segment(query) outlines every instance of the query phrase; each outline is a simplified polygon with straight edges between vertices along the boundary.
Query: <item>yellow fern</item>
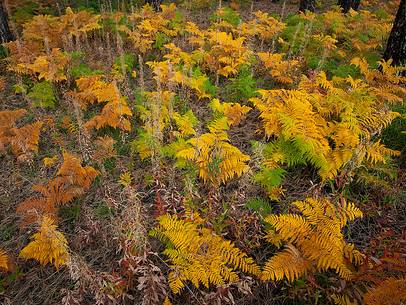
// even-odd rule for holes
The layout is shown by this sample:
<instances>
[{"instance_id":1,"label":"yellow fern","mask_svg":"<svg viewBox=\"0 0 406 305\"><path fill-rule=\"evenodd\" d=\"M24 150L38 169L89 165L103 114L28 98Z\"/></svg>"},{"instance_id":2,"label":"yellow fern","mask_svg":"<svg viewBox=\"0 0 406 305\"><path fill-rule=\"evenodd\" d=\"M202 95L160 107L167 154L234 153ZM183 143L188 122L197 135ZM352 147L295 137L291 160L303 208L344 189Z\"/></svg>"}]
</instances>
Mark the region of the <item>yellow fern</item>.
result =
<instances>
[{"instance_id":1,"label":"yellow fern","mask_svg":"<svg viewBox=\"0 0 406 305\"><path fill-rule=\"evenodd\" d=\"M364 71L366 80L349 77L329 80L324 72L319 73L311 78L303 77L297 89L287 90L280 89L274 90L259 90L261 97L250 99L261 113L265 134L273 139L265 156L264 164L272 169L281 164L295 165L309 163L316 167L322 179L333 179L345 168L348 176L354 175L357 169L366 164L385 163L387 158L399 153L385 147L378 141L374 140L378 134L400 114L388 110L386 103L388 99L383 98L376 90L380 86L379 81L385 82L385 91L394 96L391 100L401 99L403 93L397 76L393 76L393 71L386 73L368 69ZM366 69L364 61L359 60L354 62Z\"/></svg>"},{"instance_id":2,"label":"yellow fern","mask_svg":"<svg viewBox=\"0 0 406 305\"><path fill-rule=\"evenodd\" d=\"M292 244L288 244L283 251L278 253L267 261L263 269L263 274L261 278L262 280L266 281L270 280L274 281L281 280L285 278L289 281L293 281L298 278L303 276L307 273L311 266L310 261L303 257L299 250L295 248Z\"/></svg>"},{"instance_id":3,"label":"yellow fern","mask_svg":"<svg viewBox=\"0 0 406 305\"><path fill-rule=\"evenodd\" d=\"M222 132L220 133L206 133L200 136L186 141L191 147L179 151L176 155L177 158L192 161L196 164L199 170L199 175L205 182L209 182L216 186L229 180L235 176L238 177L249 170L249 166L245 163L250 160L249 156L242 153L239 149L227 142L226 133ZM214 132L214 128L212 125L212 129Z\"/></svg>"},{"instance_id":4,"label":"yellow fern","mask_svg":"<svg viewBox=\"0 0 406 305\"><path fill-rule=\"evenodd\" d=\"M287 60L283 60L284 54L280 53L267 53L261 52L257 54L266 69L270 70L270 74L274 79L283 84L292 84L295 80L295 71L297 71L300 66L300 62L295 59Z\"/></svg>"},{"instance_id":5,"label":"yellow fern","mask_svg":"<svg viewBox=\"0 0 406 305\"><path fill-rule=\"evenodd\" d=\"M40 133L43 123L41 122L37 122L25 125L19 128L14 126L17 120L21 118L26 112L26 110L20 109L19 110L9 111L0 111L0 152L5 151L7 146L10 145L13 153L19 161L30 161L32 158L32 154L38 152L38 146Z\"/></svg>"},{"instance_id":6,"label":"yellow fern","mask_svg":"<svg viewBox=\"0 0 406 305\"><path fill-rule=\"evenodd\" d=\"M302 216L294 214L280 215L270 215L264 220L271 225L273 229L268 232L267 237L268 241L279 246L283 241L287 243L286 249L269 259L264 268L262 276L263 280L280 280L285 278L291 281L305 275L309 272L322 271L329 269L335 270L342 278L349 279L352 273L346 259L358 265L363 261L363 255L355 249L353 245L345 242L342 232L342 229L348 221L354 220L356 218L362 217L362 212L352 204L344 204L340 207L336 206L327 199L319 200L313 198L309 198L304 201L298 201L293 204L301 212Z\"/></svg>"},{"instance_id":7,"label":"yellow fern","mask_svg":"<svg viewBox=\"0 0 406 305\"><path fill-rule=\"evenodd\" d=\"M7 255L5 251L0 249L0 269L5 270L3 271L8 271L9 269L9 260Z\"/></svg>"},{"instance_id":8,"label":"yellow fern","mask_svg":"<svg viewBox=\"0 0 406 305\"><path fill-rule=\"evenodd\" d=\"M216 235L210 230L189 220L182 220L168 214L159 217L159 224L150 234L164 242L167 246L163 253L168 257L171 269L168 278L169 285L174 293L179 293L189 280L197 289L201 284L208 288L210 284L218 286L237 281L239 277L236 271L238 270L255 275L260 275L260 270L254 261L230 242L225 240L221 237Z\"/></svg>"},{"instance_id":9,"label":"yellow fern","mask_svg":"<svg viewBox=\"0 0 406 305\"><path fill-rule=\"evenodd\" d=\"M20 252L19 256L26 259L34 259L38 261L43 265L50 263L54 265L57 268L65 264L69 261L70 255L69 256L67 241L64 235L58 231L56 226L51 218L45 216L41 221L39 231L32 236L32 241L25 247Z\"/></svg>"}]
</instances>

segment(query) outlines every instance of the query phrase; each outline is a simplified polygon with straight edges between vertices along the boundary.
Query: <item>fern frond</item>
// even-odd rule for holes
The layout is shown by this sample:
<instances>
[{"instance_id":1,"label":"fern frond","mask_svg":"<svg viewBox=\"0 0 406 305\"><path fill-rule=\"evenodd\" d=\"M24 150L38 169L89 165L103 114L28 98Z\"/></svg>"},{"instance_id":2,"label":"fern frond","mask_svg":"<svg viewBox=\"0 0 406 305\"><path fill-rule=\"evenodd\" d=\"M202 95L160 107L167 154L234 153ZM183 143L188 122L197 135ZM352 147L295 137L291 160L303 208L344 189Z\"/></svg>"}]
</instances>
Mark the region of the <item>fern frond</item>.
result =
<instances>
[{"instance_id":1,"label":"fern frond","mask_svg":"<svg viewBox=\"0 0 406 305\"><path fill-rule=\"evenodd\" d=\"M68 251L68 247L66 238L61 232L57 231L57 228L52 219L45 216L42 220L39 231L32 236L32 241L25 247L20 252L19 256L26 259L35 259L43 265L50 263L53 264L57 268L67 263L70 257Z\"/></svg>"},{"instance_id":2,"label":"fern frond","mask_svg":"<svg viewBox=\"0 0 406 305\"><path fill-rule=\"evenodd\" d=\"M362 212L352 204L347 202L341 207L337 207L327 199L323 199L307 198L306 200L294 202L294 206L299 210L302 215L293 214L277 215L271 215L264 219L268 223L273 227L268 233L266 237L272 244L279 246L284 242L291 244L300 252L300 256L309 264L308 268L317 271L324 271L330 269L335 270L343 279L349 279L352 277L351 266L347 263L349 261L359 265L365 258L359 251L355 250L353 245L345 242L342 230L343 226L349 221L362 216ZM290 260L292 254L288 251L284 251L279 258L272 257L268 262L274 267L274 259L278 267L282 264L283 256ZM284 278L283 269L279 269L279 273L272 273L274 277ZM296 279L297 275L289 273L288 279ZM289 268L285 266L286 272L292 272Z\"/></svg>"},{"instance_id":3,"label":"fern frond","mask_svg":"<svg viewBox=\"0 0 406 305\"><path fill-rule=\"evenodd\" d=\"M57 215L58 209L61 205L69 203L74 199L82 195L86 189L90 188L92 182L100 173L91 166L82 167L81 160L66 151L63 155L64 161L58 170L55 178L51 179L48 183L43 185L39 184L33 186L33 190L38 192L43 196L39 198L32 197L19 204L16 212L22 216L21 227L35 222L44 216L54 220L58 219Z\"/></svg>"},{"instance_id":4,"label":"fern frond","mask_svg":"<svg viewBox=\"0 0 406 305\"><path fill-rule=\"evenodd\" d=\"M171 265L171 271L168 277L169 285L174 293L179 293L187 281L189 281L198 288L201 284L208 288L210 284L218 286L237 281L239 277L236 271L239 270L255 275L260 275L260 270L253 260L231 243L216 235L210 229L202 228L194 222L179 219L175 216L167 214L159 217L159 225L149 233L166 244L166 248L163 253L168 257Z\"/></svg>"},{"instance_id":5,"label":"fern frond","mask_svg":"<svg viewBox=\"0 0 406 305\"><path fill-rule=\"evenodd\" d=\"M8 271L9 269L9 259L5 251L0 249L0 269L5 270L3 271Z\"/></svg>"},{"instance_id":6,"label":"fern frond","mask_svg":"<svg viewBox=\"0 0 406 305\"><path fill-rule=\"evenodd\" d=\"M395 278L391 277L382 282L381 284L373 288L364 295L364 303L367 305L386 305L401 304L406 301L406 278Z\"/></svg>"},{"instance_id":7,"label":"fern frond","mask_svg":"<svg viewBox=\"0 0 406 305\"><path fill-rule=\"evenodd\" d=\"M310 262L303 257L298 249L289 243L283 251L278 253L266 262L262 274L261 279L265 281L271 280L276 281L285 278L289 281L293 281L305 275L311 266Z\"/></svg>"},{"instance_id":8,"label":"fern frond","mask_svg":"<svg viewBox=\"0 0 406 305\"><path fill-rule=\"evenodd\" d=\"M309 224L303 216L291 214L289 215L271 215L265 218L265 221L273 226L278 234L280 235L282 239L294 243L297 239L302 237L308 235L311 229Z\"/></svg>"},{"instance_id":9,"label":"fern frond","mask_svg":"<svg viewBox=\"0 0 406 305\"><path fill-rule=\"evenodd\" d=\"M244 154L237 148L227 142L227 135L223 130L217 131L218 125L217 123L216 126L211 128L214 133L207 133L189 140L187 142L191 147L183 149L176 154L176 158L192 161L196 164L199 170L199 176L206 182L210 182L216 186L229 180L235 176L239 177L249 169L249 166L245 163L250 160L249 156ZM225 126L221 123L219 129Z\"/></svg>"}]
</instances>

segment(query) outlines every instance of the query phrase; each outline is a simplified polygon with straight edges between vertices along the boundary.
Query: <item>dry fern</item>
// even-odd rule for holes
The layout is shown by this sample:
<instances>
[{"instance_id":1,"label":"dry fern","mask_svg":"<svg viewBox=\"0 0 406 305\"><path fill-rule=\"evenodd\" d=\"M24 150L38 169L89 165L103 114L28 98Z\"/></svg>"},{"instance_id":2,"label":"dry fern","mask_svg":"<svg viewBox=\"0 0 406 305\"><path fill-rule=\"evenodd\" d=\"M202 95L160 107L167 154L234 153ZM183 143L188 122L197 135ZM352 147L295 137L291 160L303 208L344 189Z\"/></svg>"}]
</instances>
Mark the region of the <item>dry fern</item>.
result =
<instances>
[{"instance_id":1,"label":"dry fern","mask_svg":"<svg viewBox=\"0 0 406 305\"><path fill-rule=\"evenodd\" d=\"M34 185L33 190L40 193L42 196L38 198L36 197L32 197L19 204L17 208L17 212L22 217L21 226L25 226L37 222L41 217L46 216L55 220L57 220L57 215L58 209L61 205L69 203L74 199L82 195L86 189L90 188L91 184L99 173L99 172L90 166L82 167L79 159L66 152L63 155L64 161L57 172L54 178L44 185Z\"/></svg>"}]
</instances>

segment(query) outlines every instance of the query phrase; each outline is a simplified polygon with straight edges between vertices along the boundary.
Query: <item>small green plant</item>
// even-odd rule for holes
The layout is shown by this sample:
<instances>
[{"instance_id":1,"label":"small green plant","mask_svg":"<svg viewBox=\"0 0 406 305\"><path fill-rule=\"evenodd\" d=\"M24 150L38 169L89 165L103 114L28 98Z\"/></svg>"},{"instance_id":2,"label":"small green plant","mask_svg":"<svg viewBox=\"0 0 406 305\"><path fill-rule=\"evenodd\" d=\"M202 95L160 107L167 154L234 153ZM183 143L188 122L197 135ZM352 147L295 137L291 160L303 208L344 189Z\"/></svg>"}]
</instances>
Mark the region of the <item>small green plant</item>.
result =
<instances>
[{"instance_id":1,"label":"small green plant","mask_svg":"<svg viewBox=\"0 0 406 305\"><path fill-rule=\"evenodd\" d=\"M212 22L215 21L220 21L220 20L228 23L232 25L233 26L238 26L242 21L238 13L229 7L224 7L216 11L210 18Z\"/></svg>"},{"instance_id":2,"label":"small green plant","mask_svg":"<svg viewBox=\"0 0 406 305\"><path fill-rule=\"evenodd\" d=\"M65 206L60 208L59 214L61 218L68 222L73 223L79 218L81 211L81 205L80 203L76 203L71 205Z\"/></svg>"},{"instance_id":3,"label":"small green plant","mask_svg":"<svg viewBox=\"0 0 406 305\"><path fill-rule=\"evenodd\" d=\"M76 66L74 66L71 70L71 74L74 78L78 78L82 77L87 76L102 74L102 71L100 70L93 70L83 63L81 63Z\"/></svg>"},{"instance_id":4,"label":"small green plant","mask_svg":"<svg viewBox=\"0 0 406 305\"><path fill-rule=\"evenodd\" d=\"M263 218L270 214L271 214L272 211L270 203L266 199L259 197L254 197L256 198L251 198L246 202L245 207L246 208L254 211L258 214Z\"/></svg>"},{"instance_id":5,"label":"small green plant","mask_svg":"<svg viewBox=\"0 0 406 305\"><path fill-rule=\"evenodd\" d=\"M132 54L127 53L120 56L119 56L115 59L114 64L116 68L120 67L121 70L121 65L123 65L125 70L127 73L131 73L135 67L136 65L136 59L134 55Z\"/></svg>"},{"instance_id":6,"label":"small green plant","mask_svg":"<svg viewBox=\"0 0 406 305\"><path fill-rule=\"evenodd\" d=\"M112 211L110 207L104 202L100 202L95 208L95 212L96 216L100 219L107 219L111 217L112 215Z\"/></svg>"},{"instance_id":7,"label":"small green plant","mask_svg":"<svg viewBox=\"0 0 406 305\"><path fill-rule=\"evenodd\" d=\"M225 97L227 101L237 102L246 101L256 95L257 87L257 83L249 67L243 67L239 72L236 78L230 78L231 82L224 88Z\"/></svg>"},{"instance_id":8,"label":"small green plant","mask_svg":"<svg viewBox=\"0 0 406 305\"><path fill-rule=\"evenodd\" d=\"M284 169L280 168L268 169L270 168L263 167L259 172L254 175L254 180L260 185L266 189L271 199L277 200L282 191L280 187L283 181L286 172Z\"/></svg>"},{"instance_id":9,"label":"small green plant","mask_svg":"<svg viewBox=\"0 0 406 305\"><path fill-rule=\"evenodd\" d=\"M54 94L53 87L51 83L47 81L45 81L34 84L27 96L32 99L34 106L44 108L55 108L56 98Z\"/></svg>"}]
</instances>

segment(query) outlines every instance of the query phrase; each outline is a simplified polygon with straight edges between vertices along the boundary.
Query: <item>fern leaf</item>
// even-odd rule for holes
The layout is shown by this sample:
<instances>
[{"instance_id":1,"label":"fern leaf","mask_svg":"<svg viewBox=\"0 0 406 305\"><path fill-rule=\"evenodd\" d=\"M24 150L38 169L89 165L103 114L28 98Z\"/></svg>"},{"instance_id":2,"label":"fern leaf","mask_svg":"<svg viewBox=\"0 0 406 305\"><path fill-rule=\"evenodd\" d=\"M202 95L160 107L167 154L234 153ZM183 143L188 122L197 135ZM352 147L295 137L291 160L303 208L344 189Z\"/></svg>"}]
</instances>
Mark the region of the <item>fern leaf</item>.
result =
<instances>
[{"instance_id":1,"label":"fern leaf","mask_svg":"<svg viewBox=\"0 0 406 305\"><path fill-rule=\"evenodd\" d=\"M285 278L289 281L293 281L297 279L306 274L311 265L309 261L305 259L297 249L292 245L290 244L286 246L284 251L278 253L266 262L262 274L261 279L265 281L271 280L276 281L281 280Z\"/></svg>"},{"instance_id":2,"label":"fern leaf","mask_svg":"<svg viewBox=\"0 0 406 305\"><path fill-rule=\"evenodd\" d=\"M387 279L377 286L373 288L364 295L364 303L367 305L386 305L401 304L406 301L406 278L392 278Z\"/></svg>"},{"instance_id":3,"label":"fern leaf","mask_svg":"<svg viewBox=\"0 0 406 305\"><path fill-rule=\"evenodd\" d=\"M70 257L68 251L67 241L63 234L57 230L56 226L51 218L44 217L41 222L39 231L32 236L32 241L24 248L20 252L20 257L27 259L34 259L38 261L43 265L50 263L54 265L57 268L67 263Z\"/></svg>"},{"instance_id":4,"label":"fern leaf","mask_svg":"<svg viewBox=\"0 0 406 305\"><path fill-rule=\"evenodd\" d=\"M9 260L7 255L5 251L0 249L0 269L5 270L3 271L8 271L9 269Z\"/></svg>"}]
</instances>

